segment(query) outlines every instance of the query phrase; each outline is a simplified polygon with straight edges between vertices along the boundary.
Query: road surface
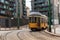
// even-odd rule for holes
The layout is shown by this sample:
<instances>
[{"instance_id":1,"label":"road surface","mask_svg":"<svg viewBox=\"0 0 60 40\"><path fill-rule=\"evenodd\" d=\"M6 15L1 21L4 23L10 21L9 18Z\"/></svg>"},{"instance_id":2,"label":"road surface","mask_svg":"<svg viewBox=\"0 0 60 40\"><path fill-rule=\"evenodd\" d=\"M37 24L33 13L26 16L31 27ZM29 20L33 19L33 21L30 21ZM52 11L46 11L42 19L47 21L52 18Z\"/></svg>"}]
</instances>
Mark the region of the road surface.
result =
<instances>
[{"instance_id":1,"label":"road surface","mask_svg":"<svg viewBox=\"0 0 60 40\"><path fill-rule=\"evenodd\" d=\"M33 32L31 30L24 28L21 30L14 30L14 31L9 33L5 36L5 40L60 40L60 37L53 36L49 34L47 34L47 33L43 31Z\"/></svg>"}]
</instances>

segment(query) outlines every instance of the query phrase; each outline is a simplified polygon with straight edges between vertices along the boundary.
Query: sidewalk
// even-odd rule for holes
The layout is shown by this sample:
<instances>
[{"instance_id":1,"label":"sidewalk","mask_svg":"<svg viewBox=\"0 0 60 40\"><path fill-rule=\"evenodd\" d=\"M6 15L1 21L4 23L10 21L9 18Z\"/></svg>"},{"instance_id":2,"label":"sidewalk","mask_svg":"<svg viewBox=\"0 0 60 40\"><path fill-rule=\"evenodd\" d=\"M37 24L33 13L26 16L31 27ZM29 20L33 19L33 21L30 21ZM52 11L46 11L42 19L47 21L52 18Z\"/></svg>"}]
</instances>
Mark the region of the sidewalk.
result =
<instances>
[{"instance_id":1,"label":"sidewalk","mask_svg":"<svg viewBox=\"0 0 60 40\"><path fill-rule=\"evenodd\" d=\"M55 29L55 33L60 35L60 25L54 25L52 28L52 32L53 34Z\"/></svg>"},{"instance_id":2,"label":"sidewalk","mask_svg":"<svg viewBox=\"0 0 60 40\"><path fill-rule=\"evenodd\" d=\"M53 32L47 32L49 31L45 30L46 33L56 36L59 36L60 38L60 25L55 25L50 27L53 27L51 28L52 30L51 31Z\"/></svg>"},{"instance_id":3,"label":"sidewalk","mask_svg":"<svg viewBox=\"0 0 60 40\"><path fill-rule=\"evenodd\" d=\"M17 29L17 27L5 28L0 28L0 35L6 33L10 32L15 30L21 30L25 28L29 28L27 26L29 25L23 25L25 26L20 26L19 29Z\"/></svg>"}]
</instances>

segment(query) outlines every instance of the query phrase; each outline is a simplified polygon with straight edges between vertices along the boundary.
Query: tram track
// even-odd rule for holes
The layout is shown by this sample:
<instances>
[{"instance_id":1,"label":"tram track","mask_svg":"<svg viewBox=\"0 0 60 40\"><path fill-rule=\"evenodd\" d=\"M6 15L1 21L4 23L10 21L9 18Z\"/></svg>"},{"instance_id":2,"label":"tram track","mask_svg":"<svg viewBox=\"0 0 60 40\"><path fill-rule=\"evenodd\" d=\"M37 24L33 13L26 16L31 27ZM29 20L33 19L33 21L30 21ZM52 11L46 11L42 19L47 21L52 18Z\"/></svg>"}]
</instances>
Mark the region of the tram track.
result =
<instances>
[{"instance_id":1,"label":"tram track","mask_svg":"<svg viewBox=\"0 0 60 40\"><path fill-rule=\"evenodd\" d=\"M9 32L1 34L1 38L0 36L1 40L7 40L6 36L12 32L10 30Z\"/></svg>"},{"instance_id":2,"label":"tram track","mask_svg":"<svg viewBox=\"0 0 60 40\"><path fill-rule=\"evenodd\" d=\"M57 39L57 37L53 36L48 34L43 31L39 31L41 32L37 32L33 33L35 32L29 33L32 35L37 38L42 39L40 40L59 40L59 38Z\"/></svg>"},{"instance_id":3,"label":"tram track","mask_svg":"<svg viewBox=\"0 0 60 40\"><path fill-rule=\"evenodd\" d=\"M48 37L56 40L60 40L60 38L54 35L51 35L51 34L46 33L45 31L41 32L44 35ZM40 32L39 33L40 33Z\"/></svg>"},{"instance_id":4,"label":"tram track","mask_svg":"<svg viewBox=\"0 0 60 40\"><path fill-rule=\"evenodd\" d=\"M19 32L18 35L19 39L22 40L29 40L27 39L32 40L39 40L33 36L28 32Z\"/></svg>"},{"instance_id":5,"label":"tram track","mask_svg":"<svg viewBox=\"0 0 60 40\"><path fill-rule=\"evenodd\" d=\"M16 40L21 40L19 39L18 39L18 38L19 37L17 35L19 31L15 33L14 32L14 31L11 32L6 34L5 36L5 40ZM17 39L16 39L16 38L17 36Z\"/></svg>"},{"instance_id":6,"label":"tram track","mask_svg":"<svg viewBox=\"0 0 60 40\"><path fill-rule=\"evenodd\" d=\"M20 30L17 34L17 38L18 36L19 40L24 40L22 39L21 39L19 35L20 34Z\"/></svg>"},{"instance_id":7,"label":"tram track","mask_svg":"<svg viewBox=\"0 0 60 40\"><path fill-rule=\"evenodd\" d=\"M4 40L7 40L8 37L7 36L13 32L9 32L4 35Z\"/></svg>"},{"instance_id":8,"label":"tram track","mask_svg":"<svg viewBox=\"0 0 60 40\"><path fill-rule=\"evenodd\" d=\"M42 37L37 35L39 33L37 32L31 32L30 34L36 38L42 40L47 40Z\"/></svg>"},{"instance_id":9,"label":"tram track","mask_svg":"<svg viewBox=\"0 0 60 40\"><path fill-rule=\"evenodd\" d=\"M57 37L49 34L43 31L41 31L31 32L30 30L25 29L21 30L12 31L8 33L6 33L4 37L6 38L3 40L60 40L60 38ZM12 35L13 35L13 36L12 37Z\"/></svg>"},{"instance_id":10,"label":"tram track","mask_svg":"<svg viewBox=\"0 0 60 40\"><path fill-rule=\"evenodd\" d=\"M35 40L60 40L60 38L57 37L49 34L44 31L39 31L39 32L30 32L29 30L28 32L25 33L24 31L23 33L20 32L18 34L20 40L26 40L32 38L34 40L33 37L36 38ZM25 37L27 35L28 37ZM21 37L24 36L24 38ZM30 38L28 38L29 36ZM22 33L22 36L21 36ZM24 33L24 34L23 34ZM19 36L20 35L20 36ZM26 38L27 38L27 39Z\"/></svg>"},{"instance_id":11,"label":"tram track","mask_svg":"<svg viewBox=\"0 0 60 40\"><path fill-rule=\"evenodd\" d=\"M56 37L57 36L50 35L46 33L44 31L42 32L38 32L47 37L47 39L53 40L57 40Z\"/></svg>"}]
</instances>

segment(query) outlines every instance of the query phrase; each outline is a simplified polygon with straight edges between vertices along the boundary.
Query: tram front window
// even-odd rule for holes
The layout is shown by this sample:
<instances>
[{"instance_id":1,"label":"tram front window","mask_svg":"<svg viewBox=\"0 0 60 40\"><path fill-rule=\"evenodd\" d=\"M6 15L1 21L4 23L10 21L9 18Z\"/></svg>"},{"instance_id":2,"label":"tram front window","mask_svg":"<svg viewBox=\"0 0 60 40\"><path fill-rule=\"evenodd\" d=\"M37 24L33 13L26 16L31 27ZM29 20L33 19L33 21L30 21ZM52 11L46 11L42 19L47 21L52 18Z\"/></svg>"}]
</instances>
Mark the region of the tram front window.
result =
<instances>
[{"instance_id":1,"label":"tram front window","mask_svg":"<svg viewBox=\"0 0 60 40\"><path fill-rule=\"evenodd\" d=\"M34 23L36 23L36 17L30 17L29 20L29 22Z\"/></svg>"}]
</instances>

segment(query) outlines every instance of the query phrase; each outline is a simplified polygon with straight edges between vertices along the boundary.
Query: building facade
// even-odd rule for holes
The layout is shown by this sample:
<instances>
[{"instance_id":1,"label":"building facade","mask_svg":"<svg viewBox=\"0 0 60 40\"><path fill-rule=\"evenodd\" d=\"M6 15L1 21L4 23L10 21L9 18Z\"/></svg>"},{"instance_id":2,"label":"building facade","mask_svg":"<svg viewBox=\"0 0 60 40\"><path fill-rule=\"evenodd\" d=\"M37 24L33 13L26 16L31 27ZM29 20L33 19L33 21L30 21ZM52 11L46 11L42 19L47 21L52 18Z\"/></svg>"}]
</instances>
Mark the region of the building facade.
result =
<instances>
[{"instance_id":1,"label":"building facade","mask_svg":"<svg viewBox=\"0 0 60 40\"><path fill-rule=\"evenodd\" d=\"M16 7L15 2L14 0L0 0L0 15L12 16L14 15L15 11L15 5Z\"/></svg>"},{"instance_id":2,"label":"building facade","mask_svg":"<svg viewBox=\"0 0 60 40\"><path fill-rule=\"evenodd\" d=\"M0 26L4 27L5 25L7 27L11 25L11 21L10 23L11 19L10 21L11 17L14 17L14 15L16 12L16 5L15 0L0 0Z\"/></svg>"},{"instance_id":3,"label":"building facade","mask_svg":"<svg viewBox=\"0 0 60 40\"><path fill-rule=\"evenodd\" d=\"M60 0L54 0L53 5L54 3L54 19L58 20L57 21L57 24L60 24ZM55 21L55 23L56 23L56 22Z\"/></svg>"},{"instance_id":4,"label":"building facade","mask_svg":"<svg viewBox=\"0 0 60 40\"><path fill-rule=\"evenodd\" d=\"M33 0L31 1L32 11L42 12L40 13L47 15L48 11L49 11L48 8L48 0Z\"/></svg>"},{"instance_id":5,"label":"building facade","mask_svg":"<svg viewBox=\"0 0 60 40\"><path fill-rule=\"evenodd\" d=\"M48 0L32 0L31 3L32 7L32 11L42 12L40 13L45 14L47 15L48 11Z\"/></svg>"},{"instance_id":6,"label":"building facade","mask_svg":"<svg viewBox=\"0 0 60 40\"><path fill-rule=\"evenodd\" d=\"M48 0L32 0L31 3L32 7L32 11L37 11L42 13L43 14L47 15L48 13L48 9L47 11L48 7L46 6L49 6L45 4L48 4ZM52 18L54 21L54 23L59 24L60 24L60 0L49 0L51 1L51 5L53 6L51 6ZM45 8L44 9L44 7L45 7ZM45 12L44 13L44 11L45 11Z\"/></svg>"},{"instance_id":7,"label":"building facade","mask_svg":"<svg viewBox=\"0 0 60 40\"><path fill-rule=\"evenodd\" d=\"M26 15L26 11L25 0L18 0L20 1L16 0L16 18L19 12L20 14L20 18L27 16ZM19 11L18 12L18 10L19 10Z\"/></svg>"},{"instance_id":8,"label":"building facade","mask_svg":"<svg viewBox=\"0 0 60 40\"><path fill-rule=\"evenodd\" d=\"M25 7L26 9L25 4L25 0L0 0L0 26L5 27L11 27L15 22L16 21L11 19L13 18L11 17L16 18L19 16L21 17L19 18L25 18L27 14L26 15L26 11Z\"/></svg>"}]
</instances>

